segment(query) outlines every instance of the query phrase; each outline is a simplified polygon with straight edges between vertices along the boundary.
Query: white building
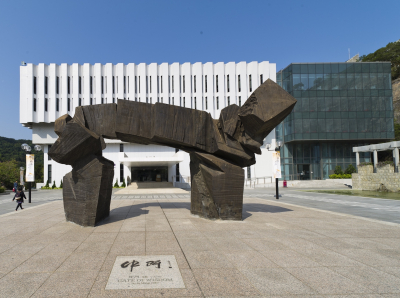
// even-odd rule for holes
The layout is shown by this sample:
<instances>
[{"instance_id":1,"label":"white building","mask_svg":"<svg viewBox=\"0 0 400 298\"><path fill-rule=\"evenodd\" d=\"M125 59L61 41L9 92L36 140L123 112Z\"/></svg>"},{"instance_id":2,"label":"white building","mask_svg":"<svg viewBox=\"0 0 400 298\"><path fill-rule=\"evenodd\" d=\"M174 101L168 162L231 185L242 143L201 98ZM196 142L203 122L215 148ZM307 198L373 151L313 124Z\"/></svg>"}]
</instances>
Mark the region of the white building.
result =
<instances>
[{"instance_id":1,"label":"white building","mask_svg":"<svg viewBox=\"0 0 400 298\"><path fill-rule=\"evenodd\" d=\"M64 175L71 170L70 166L60 164L50 159L47 154L50 146L56 141L57 136L54 132L54 123L57 118L67 113L74 117L75 106L108 103L117 103L117 98L152 103L159 102L208 111L214 119L219 118L221 109L231 104L242 105L256 88L268 78L276 82L276 64L266 61L261 62L217 63L191 63L133 64L82 64L62 65L29 64L20 67L20 123L24 126L32 129L32 143L44 146L44 181L56 182L57 187ZM103 152L103 156L115 162L115 180L121 181L129 176L133 179L148 180L152 179L150 174L138 175L139 170L145 173L155 170L162 175L162 179L172 182L187 180L190 175L189 164L190 159L187 153L163 146L125 143L115 140L106 139L107 147ZM245 169L245 178L272 176L271 153L263 146L261 155L256 155L257 164ZM263 144L275 142L275 131L272 131ZM176 178L177 173L181 179Z\"/></svg>"}]
</instances>

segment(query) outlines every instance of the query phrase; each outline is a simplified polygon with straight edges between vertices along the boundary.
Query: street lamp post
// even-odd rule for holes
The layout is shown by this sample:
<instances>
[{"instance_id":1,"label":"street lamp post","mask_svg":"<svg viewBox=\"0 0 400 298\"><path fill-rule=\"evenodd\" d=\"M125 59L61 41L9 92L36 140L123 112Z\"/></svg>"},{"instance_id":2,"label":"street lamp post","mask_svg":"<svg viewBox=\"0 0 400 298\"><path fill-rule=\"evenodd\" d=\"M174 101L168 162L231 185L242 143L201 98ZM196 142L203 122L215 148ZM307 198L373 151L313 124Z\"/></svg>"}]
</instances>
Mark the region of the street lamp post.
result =
<instances>
[{"instance_id":1,"label":"street lamp post","mask_svg":"<svg viewBox=\"0 0 400 298\"><path fill-rule=\"evenodd\" d=\"M275 194L276 199L279 199L279 178L276 177L276 195ZM282 145L282 141L277 141L276 144L277 145L274 150L276 152L280 152L280 148ZM271 146L272 145L268 143L267 145L266 143L266 147L268 151L272 151L273 150L269 150ZM279 160L279 164L277 165L280 169L280 157Z\"/></svg>"},{"instance_id":2,"label":"street lamp post","mask_svg":"<svg viewBox=\"0 0 400 298\"><path fill-rule=\"evenodd\" d=\"M21 145L21 148L28 153L29 151L30 153L32 149L31 148L28 144L25 143ZM31 203L31 181L29 181L29 197L28 202ZM34 150L39 152L40 150L41 152L41 146L39 145L35 145L34 148ZM27 171L28 169L28 164L27 166Z\"/></svg>"}]
</instances>

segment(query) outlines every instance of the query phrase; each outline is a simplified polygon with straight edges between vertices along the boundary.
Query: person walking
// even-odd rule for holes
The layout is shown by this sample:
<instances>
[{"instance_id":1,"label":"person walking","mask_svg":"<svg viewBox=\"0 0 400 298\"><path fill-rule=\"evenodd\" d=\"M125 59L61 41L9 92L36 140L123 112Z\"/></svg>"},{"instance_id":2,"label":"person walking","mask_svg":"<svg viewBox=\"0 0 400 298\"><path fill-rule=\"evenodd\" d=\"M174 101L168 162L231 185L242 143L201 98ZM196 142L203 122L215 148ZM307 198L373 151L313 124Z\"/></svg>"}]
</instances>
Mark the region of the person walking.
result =
<instances>
[{"instance_id":1,"label":"person walking","mask_svg":"<svg viewBox=\"0 0 400 298\"><path fill-rule=\"evenodd\" d=\"M24 197L26 200L26 197L22 189L22 186L20 186L16 192L16 194L14 196L13 201L16 200L17 204L16 210L14 211L17 211L20 206L21 210L25 208L22 208L22 204L24 201Z\"/></svg>"},{"instance_id":2,"label":"person walking","mask_svg":"<svg viewBox=\"0 0 400 298\"><path fill-rule=\"evenodd\" d=\"M16 192L17 192L18 184L18 183L16 180L14 183L14 187L13 191Z\"/></svg>"}]
</instances>

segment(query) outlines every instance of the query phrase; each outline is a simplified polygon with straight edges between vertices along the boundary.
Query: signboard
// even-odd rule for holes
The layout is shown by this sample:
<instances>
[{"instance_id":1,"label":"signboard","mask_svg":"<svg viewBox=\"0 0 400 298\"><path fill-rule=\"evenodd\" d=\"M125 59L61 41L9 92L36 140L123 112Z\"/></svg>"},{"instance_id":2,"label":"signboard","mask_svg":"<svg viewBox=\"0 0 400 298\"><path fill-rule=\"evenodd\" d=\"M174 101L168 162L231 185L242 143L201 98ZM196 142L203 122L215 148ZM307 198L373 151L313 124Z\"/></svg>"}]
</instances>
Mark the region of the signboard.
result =
<instances>
[{"instance_id":1,"label":"signboard","mask_svg":"<svg viewBox=\"0 0 400 298\"><path fill-rule=\"evenodd\" d=\"M26 182L33 182L35 181L34 170L34 154L26 154Z\"/></svg>"},{"instance_id":2,"label":"signboard","mask_svg":"<svg viewBox=\"0 0 400 298\"><path fill-rule=\"evenodd\" d=\"M167 288L185 288L185 286L179 269L174 255L167 255L161 256L117 256L105 290L120 289L144 289Z\"/></svg>"},{"instance_id":3,"label":"signboard","mask_svg":"<svg viewBox=\"0 0 400 298\"><path fill-rule=\"evenodd\" d=\"M272 153L273 169L273 178L281 178L281 167L280 156L280 152L278 151L276 151Z\"/></svg>"}]
</instances>

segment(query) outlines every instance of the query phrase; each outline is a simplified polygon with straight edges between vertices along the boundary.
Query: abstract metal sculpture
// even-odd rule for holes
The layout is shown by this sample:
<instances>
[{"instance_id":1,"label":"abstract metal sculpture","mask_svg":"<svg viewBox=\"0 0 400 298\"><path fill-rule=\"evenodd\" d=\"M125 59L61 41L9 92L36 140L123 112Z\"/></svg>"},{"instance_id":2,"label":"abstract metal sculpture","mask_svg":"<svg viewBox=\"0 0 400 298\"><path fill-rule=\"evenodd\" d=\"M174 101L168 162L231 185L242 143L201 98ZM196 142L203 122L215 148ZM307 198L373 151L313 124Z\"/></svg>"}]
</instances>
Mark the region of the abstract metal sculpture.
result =
<instances>
[{"instance_id":1,"label":"abstract metal sculpture","mask_svg":"<svg viewBox=\"0 0 400 298\"><path fill-rule=\"evenodd\" d=\"M191 189L191 213L208 219L225 219L242 220L244 177L243 167L255 164L255 153L260 154L264 139L292 110L297 101L273 81L269 79L254 91L242 107L234 104L222 109L218 120L213 119L208 112L159 103L150 104L118 99L118 104L107 104L77 107L74 118L64 115L56 120L55 131L59 137L48 153L56 162L72 165L73 171L64 176L64 187L63 192L64 206L67 220L86 226L92 226L109 215L114 163L102 157L102 151L106 146L103 138L116 139L133 143L165 145L183 150L190 153Z\"/></svg>"}]
</instances>

